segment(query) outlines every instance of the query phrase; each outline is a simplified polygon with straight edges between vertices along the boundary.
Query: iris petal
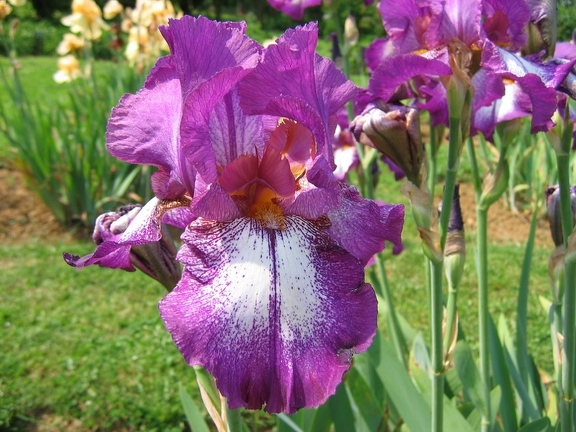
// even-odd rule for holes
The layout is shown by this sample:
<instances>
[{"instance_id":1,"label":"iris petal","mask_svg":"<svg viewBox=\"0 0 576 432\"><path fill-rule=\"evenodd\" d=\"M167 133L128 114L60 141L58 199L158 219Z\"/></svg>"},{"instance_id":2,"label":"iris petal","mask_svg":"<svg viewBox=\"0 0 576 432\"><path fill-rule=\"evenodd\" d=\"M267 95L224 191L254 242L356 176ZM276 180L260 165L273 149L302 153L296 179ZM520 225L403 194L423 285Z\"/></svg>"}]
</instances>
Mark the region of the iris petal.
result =
<instances>
[{"instance_id":1,"label":"iris petal","mask_svg":"<svg viewBox=\"0 0 576 432\"><path fill-rule=\"evenodd\" d=\"M363 282L363 268L359 261L334 243L319 222L309 221L297 216L286 216L285 230L264 229L255 219L240 218L228 223L220 223L199 219L191 224L183 237L185 244L180 251L179 260L185 264L185 273L181 282L160 304L160 312L167 328L188 363L204 365L215 377L219 388L227 398L231 407L265 408L270 412L294 412L299 408L317 406L333 394L344 373L350 366L352 354L366 350L376 329L377 306L373 289Z\"/></svg>"}]
</instances>

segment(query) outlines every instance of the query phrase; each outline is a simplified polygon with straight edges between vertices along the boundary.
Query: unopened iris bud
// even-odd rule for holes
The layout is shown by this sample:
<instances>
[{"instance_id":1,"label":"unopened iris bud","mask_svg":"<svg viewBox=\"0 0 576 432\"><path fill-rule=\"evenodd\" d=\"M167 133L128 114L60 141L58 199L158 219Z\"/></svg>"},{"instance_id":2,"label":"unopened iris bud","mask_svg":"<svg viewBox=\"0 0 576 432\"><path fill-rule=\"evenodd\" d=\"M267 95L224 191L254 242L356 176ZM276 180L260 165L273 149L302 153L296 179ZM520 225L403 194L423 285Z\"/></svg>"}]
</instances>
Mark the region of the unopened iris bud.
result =
<instances>
[{"instance_id":1,"label":"unopened iris bud","mask_svg":"<svg viewBox=\"0 0 576 432\"><path fill-rule=\"evenodd\" d=\"M421 138L419 118L419 110L413 107L398 105L379 104L378 106L370 106L362 114L355 118L351 125L351 129L358 141L363 144L377 149L396 164L406 175L409 180L416 185L420 185L420 173L424 157L424 146Z\"/></svg>"},{"instance_id":2,"label":"unopened iris bud","mask_svg":"<svg viewBox=\"0 0 576 432\"><path fill-rule=\"evenodd\" d=\"M505 159L501 159L498 164L494 173L489 173L485 178L483 183L482 192L479 203L480 208L487 209L502 196L508 185L509 175L509 169L508 164Z\"/></svg>"},{"instance_id":3,"label":"unopened iris bud","mask_svg":"<svg viewBox=\"0 0 576 432\"><path fill-rule=\"evenodd\" d=\"M522 55L536 54L545 49L547 57L553 56L557 38L557 12L555 0L532 0L529 2L532 11L532 15L529 23L527 27L528 41L522 50Z\"/></svg>"},{"instance_id":4,"label":"unopened iris bud","mask_svg":"<svg viewBox=\"0 0 576 432\"><path fill-rule=\"evenodd\" d=\"M464 227L460 202L459 187L458 183L455 187L450 216L444 254L445 256L445 272L450 288L456 288L460 282L465 262L466 253L466 249L464 233Z\"/></svg>"},{"instance_id":5,"label":"unopened iris bud","mask_svg":"<svg viewBox=\"0 0 576 432\"><path fill-rule=\"evenodd\" d=\"M358 43L359 37L359 32L353 15L348 15L345 21L344 26L344 52L347 53L353 47Z\"/></svg>"},{"instance_id":6,"label":"unopened iris bud","mask_svg":"<svg viewBox=\"0 0 576 432\"><path fill-rule=\"evenodd\" d=\"M130 264L137 268L166 287L169 291L173 289L181 278L181 270L176 258L176 248L167 227L162 224L162 236L159 241L149 243L141 245L133 245L130 249ZM107 241L113 241L125 232L141 210L142 205L128 205L119 208L117 212L109 212L102 215L97 218L92 238L97 245Z\"/></svg>"},{"instance_id":7,"label":"unopened iris bud","mask_svg":"<svg viewBox=\"0 0 576 432\"><path fill-rule=\"evenodd\" d=\"M562 228L560 198L560 189L558 185L554 185L547 188L545 192L546 197L547 211L551 234L554 243L557 247L564 244ZM573 225L576 220L576 186L570 188L571 205L573 218Z\"/></svg>"}]
</instances>

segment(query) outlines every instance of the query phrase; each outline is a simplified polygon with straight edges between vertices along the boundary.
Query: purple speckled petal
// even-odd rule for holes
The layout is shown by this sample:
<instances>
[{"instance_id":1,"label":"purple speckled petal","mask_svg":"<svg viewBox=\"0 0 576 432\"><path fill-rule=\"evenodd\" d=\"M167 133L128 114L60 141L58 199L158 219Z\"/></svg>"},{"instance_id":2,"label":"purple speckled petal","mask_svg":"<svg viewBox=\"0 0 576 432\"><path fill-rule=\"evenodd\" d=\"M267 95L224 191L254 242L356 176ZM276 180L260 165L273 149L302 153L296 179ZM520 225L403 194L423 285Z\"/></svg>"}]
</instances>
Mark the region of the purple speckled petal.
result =
<instances>
[{"instance_id":1,"label":"purple speckled petal","mask_svg":"<svg viewBox=\"0 0 576 432\"><path fill-rule=\"evenodd\" d=\"M304 9L311 7L318 6L321 4L321 0L268 0L268 2L273 8L282 12L291 18L295 20L302 20L304 13Z\"/></svg>"},{"instance_id":2,"label":"purple speckled petal","mask_svg":"<svg viewBox=\"0 0 576 432\"><path fill-rule=\"evenodd\" d=\"M358 258L365 265L373 255L383 250L385 246L385 241L390 241L397 247L402 247L401 235L404 221L404 205L384 205L380 206L373 201L362 198L357 189L353 186L341 182L342 205L327 214L331 222L328 232L338 243L342 247Z\"/></svg>"},{"instance_id":3,"label":"purple speckled petal","mask_svg":"<svg viewBox=\"0 0 576 432\"><path fill-rule=\"evenodd\" d=\"M259 410L264 404L267 411L292 413L301 408L318 406L332 394L350 366L352 355L368 348L376 329L377 304L372 288L363 282L363 268L358 260L335 244L325 232L320 221L312 222L296 216L286 216L286 230L265 229L253 219L241 218L225 224L197 219L182 236L185 243L178 256L185 267L184 277L178 286L159 303L159 310L167 328L187 362L204 366L215 378L218 387L232 408L243 407Z\"/></svg>"},{"instance_id":4,"label":"purple speckled petal","mask_svg":"<svg viewBox=\"0 0 576 432\"><path fill-rule=\"evenodd\" d=\"M452 74L450 67L446 64L440 61L432 59L428 59L415 54L404 54L384 59L380 64L371 77L369 84L369 89L372 94L388 102L400 86L413 78L421 75L428 76L443 76Z\"/></svg>"},{"instance_id":5,"label":"purple speckled petal","mask_svg":"<svg viewBox=\"0 0 576 432\"><path fill-rule=\"evenodd\" d=\"M265 49L263 59L253 72L240 83L239 88L242 108L249 114L263 114L289 118L304 125L313 133L319 152L323 153L331 160L331 140L336 122L331 122L331 117L355 94L356 88L336 66L333 62L316 54L315 51L318 37L318 30L315 22L292 30L289 30L273 44Z\"/></svg>"}]
</instances>

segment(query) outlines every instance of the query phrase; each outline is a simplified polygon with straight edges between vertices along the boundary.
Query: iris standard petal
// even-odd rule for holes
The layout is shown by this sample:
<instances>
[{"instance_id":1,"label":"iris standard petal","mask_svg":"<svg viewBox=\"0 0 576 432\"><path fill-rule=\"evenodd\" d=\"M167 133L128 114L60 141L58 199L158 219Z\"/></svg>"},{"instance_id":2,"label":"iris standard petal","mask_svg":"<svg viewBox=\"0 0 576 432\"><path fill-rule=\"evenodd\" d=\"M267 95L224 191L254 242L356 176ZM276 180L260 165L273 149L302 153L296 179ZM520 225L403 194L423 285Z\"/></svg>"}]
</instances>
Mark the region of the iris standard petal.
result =
<instances>
[{"instance_id":1,"label":"iris standard petal","mask_svg":"<svg viewBox=\"0 0 576 432\"><path fill-rule=\"evenodd\" d=\"M356 88L336 66L333 62L316 54L315 51L318 38L318 28L314 22L293 30L289 30L273 44L266 48L262 60L253 72L240 82L239 89L242 108L249 114L263 114L289 118L307 127L313 134L319 151L324 153L331 161L331 140L336 123L329 120L355 93Z\"/></svg>"},{"instance_id":2,"label":"iris standard petal","mask_svg":"<svg viewBox=\"0 0 576 432\"><path fill-rule=\"evenodd\" d=\"M198 17L185 16L177 20L170 20L168 26L161 26L160 29L170 48L172 64L182 84L183 99L187 98L190 93L202 84L225 70L240 68L245 69L251 69L259 59L259 45L254 41L245 35L246 23L212 21L202 16ZM229 90L221 89L221 93L213 96L216 101Z\"/></svg>"},{"instance_id":3,"label":"iris standard petal","mask_svg":"<svg viewBox=\"0 0 576 432\"><path fill-rule=\"evenodd\" d=\"M186 191L186 186L193 188L194 174L181 169L180 141L179 132L182 111L181 84L169 59L165 57L160 59L150 73L143 88L135 94L126 94L112 111L107 127L106 137L108 150L113 156L130 163L152 165L160 168L164 174L165 184L158 185L158 189L170 190L173 198Z\"/></svg>"},{"instance_id":4,"label":"iris standard petal","mask_svg":"<svg viewBox=\"0 0 576 432\"><path fill-rule=\"evenodd\" d=\"M269 412L295 412L298 408L318 406L333 394L345 371L350 367L352 355L367 349L376 329L377 304L373 289L363 281L363 268L359 261L334 243L324 230L321 221L309 221L297 216L286 216L286 230L264 229L255 219L241 218L226 224L197 219L182 236L185 243L178 256L186 269L180 285L160 302L159 309L166 326L187 362L204 366L215 376L218 387L227 398L232 409L242 406L254 409L264 407Z\"/></svg>"},{"instance_id":5,"label":"iris standard petal","mask_svg":"<svg viewBox=\"0 0 576 432\"><path fill-rule=\"evenodd\" d=\"M415 54L404 54L384 59L383 61L374 72L369 83L369 90L371 94L388 102L400 86L413 78L421 75L428 76L443 76L452 74L450 67L446 64L438 60L425 58Z\"/></svg>"}]
</instances>

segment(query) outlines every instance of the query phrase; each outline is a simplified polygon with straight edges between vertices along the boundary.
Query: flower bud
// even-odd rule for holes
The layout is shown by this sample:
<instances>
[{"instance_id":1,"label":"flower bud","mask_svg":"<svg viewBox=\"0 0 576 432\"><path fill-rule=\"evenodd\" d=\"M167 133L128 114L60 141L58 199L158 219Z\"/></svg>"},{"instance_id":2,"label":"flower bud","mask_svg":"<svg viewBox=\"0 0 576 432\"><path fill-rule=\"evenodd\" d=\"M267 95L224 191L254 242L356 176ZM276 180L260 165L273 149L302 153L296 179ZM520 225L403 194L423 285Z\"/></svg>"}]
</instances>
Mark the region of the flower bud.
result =
<instances>
[{"instance_id":1,"label":"flower bud","mask_svg":"<svg viewBox=\"0 0 576 432\"><path fill-rule=\"evenodd\" d=\"M555 49L557 34L557 13L555 0L532 0L530 4L532 11L532 15L529 23L527 27L528 41L522 50L522 55L536 54L545 49L547 57L553 56Z\"/></svg>"},{"instance_id":2,"label":"flower bud","mask_svg":"<svg viewBox=\"0 0 576 432\"><path fill-rule=\"evenodd\" d=\"M560 189L558 185L554 185L547 188L545 192L548 218L552 239L557 247L564 244L562 228L560 198ZM573 225L576 220L576 186L570 188L570 195L573 220Z\"/></svg>"},{"instance_id":3,"label":"flower bud","mask_svg":"<svg viewBox=\"0 0 576 432\"><path fill-rule=\"evenodd\" d=\"M448 229L444 253L445 257L445 272L450 288L455 288L459 285L463 272L465 262L466 248L464 234L464 227L460 202L459 185L456 183L455 187L451 211L449 220Z\"/></svg>"},{"instance_id":4,"label":"flower bud","mask_svg":"<svg viewBox=\"0 0 576 432\"><path fill-rule=\"evenodd\" d=\"M495 173L490 173L485 177L482 188L482 193L479 202L480 208L487 209L502 196L508 185L509 177L509 169L508 164L505 159L501 159L496 168Z\"/></svg>"},{"instance_id":5,"label":"flower bud","mask_svg":"<svg viewBox=\"0 0 576 432\"><path fill-rule=\"evenodd\" d=\"M167 226L162 224L162 236L159 241L149 243L141 245L133 245L130 249L130 264L162 284L170 291L174 288L180 279L181 273L180 267L175 258L177 252ZM141 210L141 205L128 205L119 208L117 212L109 212L101 215L97 218L92 238L97 245L107 241L115 241L125 232Z\"/></svg>"},{"instance_id":6,"label":"flower bud","mask_svg":"<svg viewBox=\"0 0 576 432\"><path fill-rule=\"evenodd\" d=\"M364 145L376 148L400 168L411 182L418 186L420 182L420 172L424 157L424 147L421 137L418 109L401 105L378 104L379 106L370 106L362 114L355 118L351 125L351 129L357 140Z\"/></svg>"},{"instance_id":7,"label":"flower bud","mask_svg":"<svg viewBox=\"0 0 576 432\"><path fill-rule=\"evenodd\" d=\"M353 15L348 15L345 21L344 26L344 44L343 49L345 54L349 52L349 50L357 44L359 39L359 32Z\"/></svg>"}]
</instances>

